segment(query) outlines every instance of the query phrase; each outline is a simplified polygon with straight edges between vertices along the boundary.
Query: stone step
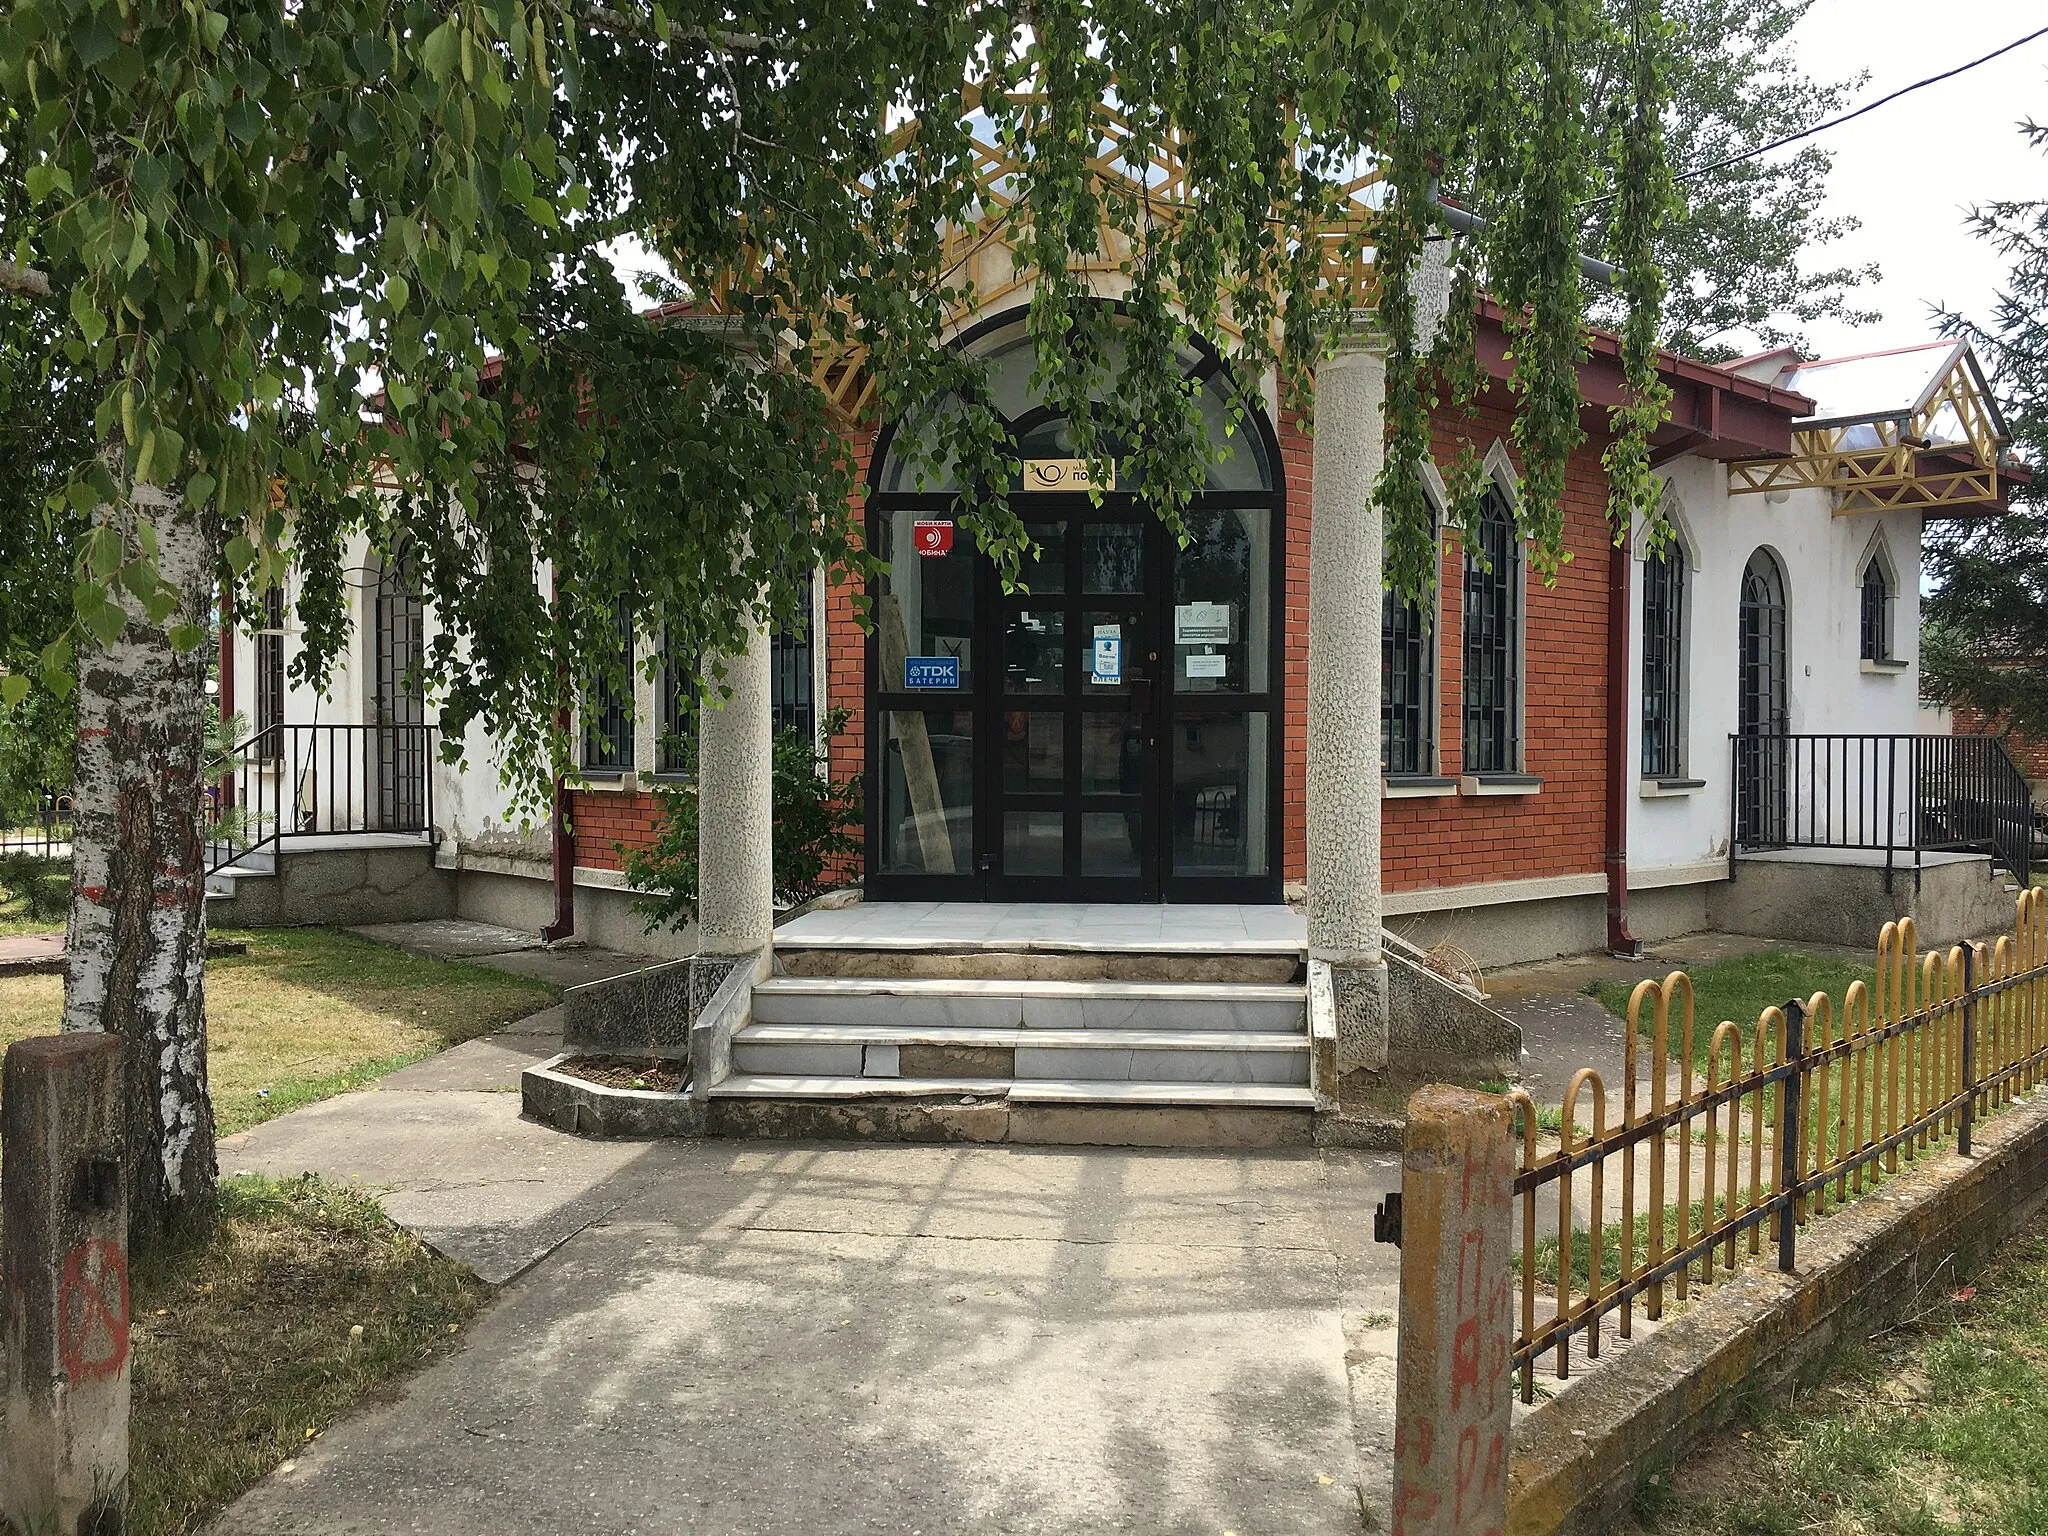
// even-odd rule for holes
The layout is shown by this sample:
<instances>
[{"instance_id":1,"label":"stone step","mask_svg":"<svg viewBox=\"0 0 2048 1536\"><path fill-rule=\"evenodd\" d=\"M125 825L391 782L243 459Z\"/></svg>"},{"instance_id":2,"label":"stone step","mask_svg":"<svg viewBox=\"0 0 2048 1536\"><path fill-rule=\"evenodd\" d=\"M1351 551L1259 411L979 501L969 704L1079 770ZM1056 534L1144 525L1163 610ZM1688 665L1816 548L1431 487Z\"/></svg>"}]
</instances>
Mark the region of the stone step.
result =
<instances>
[{"instance_id":1,"label":"stone step","mask_svg":"<svg viewBox=\"0 0 2048 1536\"><path fill-rule=\"evenodd\" d=\"M844 1076L873 1075L869 1080L950 1078L972 1073L994 1079L1308 1084L1310 1073L1309 1042L1304 1032L942 1027L756 1023L747 1026L733 1039L733 1068L742 1073Z\"/></svg>"},{"instance_id":2,"label":"stone step","mask_svg":"<svg viewBox=\"0 0 2048 1536\"><path fill-rule=\"evenodd\" d=\"M919 949L806 942L777 935L776 964L779 972L792 976L880 979L1039 980L1244 984L1300 982L1304 959L1298 949L1284 952L1219 951L1206 953L1079 948L1053 949L928 947Z\"/></svg>"},{"instance_id":3,"label":"stone step","mask_svg":"<svg viewBox=\"0 0 2048 1536\"><path fill-rule=\"evenodd\" d=\"M1270 1033L1306 1032L1306 990L1302 985L1192 982L1126 982L1091 980L999 980L774 976L755 986L752 1015L760 1023L868 1025L909 1028L944 1026L996 1029L1120 1029Z\"/></svg>"},{"instance_id":4,"label":"stone step","mask_svg":"<svg viewBox=\"0 0 2048 1536\"><path fill-rule=\"evenodd\" d=\"M1307 1086L1257 1083L1174 1083L1076 1079L1019 1081L985 1078L881 1079L839 1075L795 1076L736 1073L708 1090L713 1099L777 1099L846 1100L923 1097L998 1101L1011 1105L1043 1105L1138 1107L1162 1106L1313 1111L1317 1095Z\"/></svg>"}]
</instances>

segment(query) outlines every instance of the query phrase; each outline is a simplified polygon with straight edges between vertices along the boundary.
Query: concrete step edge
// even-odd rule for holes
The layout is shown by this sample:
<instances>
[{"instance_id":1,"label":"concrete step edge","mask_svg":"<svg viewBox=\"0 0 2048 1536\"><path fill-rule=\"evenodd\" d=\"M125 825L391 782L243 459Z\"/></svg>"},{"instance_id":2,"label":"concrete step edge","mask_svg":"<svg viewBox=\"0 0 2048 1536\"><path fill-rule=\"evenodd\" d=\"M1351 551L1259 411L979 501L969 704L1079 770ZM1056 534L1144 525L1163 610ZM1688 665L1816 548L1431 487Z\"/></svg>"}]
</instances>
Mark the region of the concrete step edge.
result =
<instances>
[{"instance_id":1,"label":"concrete step edge","mask_svg":"<svg viewBox=\"0 0 2048 1536\"><path fill-rule=\"evenodd\" d=\"M1155 1001L1181 1002L1202 1000L1283 1004L1305 1002L1306 984L1245 982L1125 982L1101 980L1020 980L1016 981L921 978L881 979L842 977L772 976L755 985L756 996L841 998L862 997L960 997L998 999Z\"/></svg>"},{"instance_id":2,"label":"concrete step edge","mask_svg":"<svg viewBox=\"0 0 2048 1536\"><path fill-rule=\"evenodd\" d=\"M1305 1032L1196 1030L1161 1031L1116 1029L958 1026L904 1027L853 1024L760 1022L747 1025L734 1036L735 1043L807 1045L920 1045L964 1047L1291 1052L1306 1051L1310 1043Z\"/></svg>"},{"instance_id":3,"label":"concrete step edge","mask_svg":"<svg viewBox=\"0 0 2048 1536\"><path fill-rule=\"evenodd\" d=\"M901 1079L753 1074L734 1074L709 1089L712 1098L783 1098L838 1099L936 1097L1000 1100L1016 1104L1135 1106L1165 1105L1312 1110L1318 1106L1314 1089L1297 1085L1135 1082L1077 1080L941 1079Z\"/></svg>"}]
</instances>

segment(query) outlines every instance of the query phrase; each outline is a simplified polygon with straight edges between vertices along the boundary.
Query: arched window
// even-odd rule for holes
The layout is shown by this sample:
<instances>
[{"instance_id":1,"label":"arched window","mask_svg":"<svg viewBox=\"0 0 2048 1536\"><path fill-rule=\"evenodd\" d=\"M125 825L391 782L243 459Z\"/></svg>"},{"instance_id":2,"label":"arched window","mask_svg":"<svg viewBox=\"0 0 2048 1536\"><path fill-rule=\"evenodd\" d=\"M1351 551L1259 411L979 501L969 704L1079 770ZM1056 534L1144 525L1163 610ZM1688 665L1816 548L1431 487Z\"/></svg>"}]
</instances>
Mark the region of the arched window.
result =
<instances>
[{"instance_id":1,"label":"arched window","mask_svg":"<svg viewBox=\"0 0 2048 1536\"><path fill-rule=\"evenodd\" d=\"M1880 556L1873 553L1865 566L1860 589L1860 656L1865 660L1882 662L1892 660L1891 641L1891 583Z\"/></svg>"},{"instance_id":2,"label":"arched window","mask_svg":"<svg viewBox=\"0 0 2048 1536\"><path fill-rule=\"evenodd\" d=\"M1769 550L1760 548L1752 554L1745 568L1740 591L1738 642L1739 688L1739 731L1747 735L1781 734L1789 730L1786 690L1786 612L1783 576L1777 560Z\"/></svg>"},{"instance_id":3,"label":"arched window","mask_svg":"<svg viewBox=\"0 0 2048 1536\"><path fill-rule=\"evenodd\" d=\"M1686 584L1685 553L1674 536L1644 562L1641 774L1651 778L1682 778L1682 650Z\"/></svg>"},{"instance_id":4,"label":"arched window","mask_svg":"<svg viewBox=\"0 0 2048 1536\"><path fill-rule=\"evenodd\" d=\"M1517 645L1522 583L1521 546L1506 493L1497 485L1487 491L1475 535L1476 549L1467 549L1463 577L1463 772L1470 774L1518 772L1520 755Z\"/></svg>"},{"instance_id":5,"label":"arched window","mask_svg":"<svg viewBox=\"0 0 2048 1536\"><path fill-rule=\"evenodd\" d=\"M1382 603L1382 772L1391 777L1432 775L1436 772L1436 699L1434 613L1394 591L1387 591ZM1440 507L1433 495L1430 504L1433 516L1440 515ZM1425 465L1425 473L1433 478L1433 472Z\"/></svg>"}]
</instances>

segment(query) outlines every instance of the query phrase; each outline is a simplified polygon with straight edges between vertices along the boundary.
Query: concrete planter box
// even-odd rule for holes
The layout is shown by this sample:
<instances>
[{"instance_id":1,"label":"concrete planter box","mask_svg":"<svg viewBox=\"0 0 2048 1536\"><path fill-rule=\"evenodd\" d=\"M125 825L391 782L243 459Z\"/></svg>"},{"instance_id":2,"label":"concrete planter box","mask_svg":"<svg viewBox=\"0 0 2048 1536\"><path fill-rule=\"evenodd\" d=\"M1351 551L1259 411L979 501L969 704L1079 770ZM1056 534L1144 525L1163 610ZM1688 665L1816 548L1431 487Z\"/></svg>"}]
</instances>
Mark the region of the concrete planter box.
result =
<instances>
[{"instance_id":1,"label":"concrete planter box","mask_svg":"<svg viewBox=\"0 0 2048 1536\"><path fill-rule=\"evenodd\" d=\"M706 1103L680 1093L612 1088L554 1070L584 1053L567 1052L524 1071L521 1081L522 1110L527 1116L564 1131L603 1138L642 1139L704 1135Z\"/></svg>"}]
</instances>

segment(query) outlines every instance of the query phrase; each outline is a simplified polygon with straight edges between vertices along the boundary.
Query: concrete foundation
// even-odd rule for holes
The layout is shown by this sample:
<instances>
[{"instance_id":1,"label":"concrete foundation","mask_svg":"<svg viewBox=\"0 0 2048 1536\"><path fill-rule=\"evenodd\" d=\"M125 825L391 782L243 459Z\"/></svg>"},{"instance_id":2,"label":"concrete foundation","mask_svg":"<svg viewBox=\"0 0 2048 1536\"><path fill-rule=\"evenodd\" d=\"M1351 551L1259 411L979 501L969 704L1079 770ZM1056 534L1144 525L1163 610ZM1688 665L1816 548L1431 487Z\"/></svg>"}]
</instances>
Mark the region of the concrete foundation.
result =
<instances>
[{"instance_id":1,"label":"concrete foundation","mask_svg":"<svg viewBox=\"0 0 2048 1536\"><path fill-rule=\"evenodd\" d=\"M687 957L695 948L695 927L678 932L661 929L647 933L644 919L632 910L634 893L623 888L583 883L593 872L583 871L574 889L575 936L590 945L623 953L674 959ZM531 874L465 867L455 874L455 916L535 932L553 919L554 895L546 864L537 861Z\"/></svg>"},{"instance_id":2,"label":"concrete foundation","mask_svg":"<svg viewBox=\"0 0 2048 1536\"><path fill-rule=\"evenodd\" d=\"M1516 1024L1462 988L1390 948L1388 952L1388 1059L1402 1074L1455 1076L1463 1078L1509 1078L1519 1074L1523 1034Z\"/></svg>"},{"instance_id":3,"label":"concrete foundation","mask_svg":"<svg viewBox=\"0 0 2048 1536\"><path fill-rule=\"evenodd\" d=\"M1912 916L1922 945L1943 944L2011 929L2017 893L2010 878L1981 855L1926 855L1917 879L1908 854L1893 868L1887 892L1882 853L1854 863L1855 855L1839 851L1791 850L1742 857L1734 880L1711 887L1708 906L1710 926L1721 931L1789 940L1871 948L1885 922Z\"/></svg>"},{"instance_id":4,"label":"concrete foundation","mask_svg":"<svg viewBox=\"0 0 2048 1536\"><path fill-rule=\"evenodd\" d=\"M361 924L428 920L456 915L455 879L451 872L436 867L433 850L424 843L413 846L386 846L290 849L278 855L273 873L235 878L233 894L206 897L209 926L247 928Z\"/></svg>"}]
</instances>

